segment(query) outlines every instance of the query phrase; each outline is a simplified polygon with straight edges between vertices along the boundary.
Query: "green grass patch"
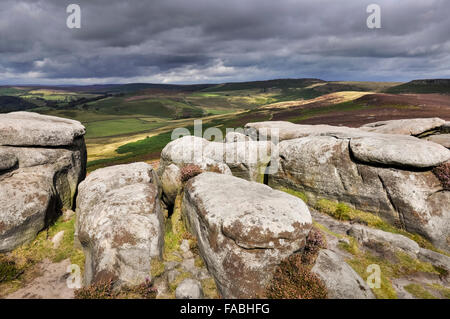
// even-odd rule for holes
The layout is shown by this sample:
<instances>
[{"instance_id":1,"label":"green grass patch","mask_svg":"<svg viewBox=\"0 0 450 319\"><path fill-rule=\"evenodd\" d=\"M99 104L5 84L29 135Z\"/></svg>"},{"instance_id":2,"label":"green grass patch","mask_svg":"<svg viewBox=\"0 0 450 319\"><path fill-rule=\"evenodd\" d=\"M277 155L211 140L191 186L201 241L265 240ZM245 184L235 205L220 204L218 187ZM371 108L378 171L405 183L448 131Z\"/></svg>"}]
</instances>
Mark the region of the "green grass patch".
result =
<instances>
[{"instance_id":1,"label":"green grass patch","mask_svg":"<svg viewBox=\"0 0 450 319\"><path fill-rule=\"evenodd\" d=\"M151 261L151 274L152 278L158 277L163 274L165 270L165 266L163 262L157 258L153 258Z\"/></svg>"},{"instance_id":2,"label":"green grass patch","mask_svg":"<svg viewBox=\"0 0 450 319\"><path fill-rule=\"evenodd\" d=\"M419 299L437 299L437 298L419 284L410 284L403 287L408 292L415 297Z\"/></svg>"},{"instance_id":3,"label":"green grass patch","mask_svg":"<svg viewBox=\"0 0 450 319\"><path fill-rule=\"evenodd\" d=\"M107 120L95 122L89 122L84 124L86 128L86 138L93 138L113 136L135 133L143 132L147 131L164 126L165 123L154 122L154 123L144 120L137 118L126 118L122 119Z\"/></svg>"},{"instance_id":4,"label":"green grass patch","mask_svg":"<svg viewBox=\"0 0 450 319\"><path fill-rule=\"evenodd\" d=\"M346 237L342 235L334 232L329 229L325 226L315 221L313 221L313 225L321 231L337 238L343 238Z\"/></svg>"},{"instance_id":5,"label":"green grass patch","mask_svg":"<svg viewBox=\"0 0 450 319\"><path fill-rule=\"evenodd\" d=\"M432 284L428 284L428 288L429 287L434 290L439 292L445 299L450 299L450 289L442 286L438 284L434 283Z\"/></svg>"},{"instance_id":6,"label":"green grass patch","mask_svg":"<svg viewBox=\"0 0 450 319\"><path fill-rule=\"evenodd\" d=\"M438 275L440 274L440 270L429 263L420 261L403 252L395 252L396 261L394 262L389 261L380 257L375 256L368 252L360 250L357 241L353 238L350 237L350 244L343 242L339 243L339 247L353 255L353 259L348 259L347 262L365 281L369 275L366 271L368 266L374 264L380 266L381 272L381 283L380 288L373 288L372 290L378 299L396 299L397 295L392 285L391 281L392 279L412 275L418 272L428 273Z\"/></svg>"},{"instance_id":7,"label":"green grass patch","mask_svg":"<svg viewBox=\"0 0 450 319\"><path fill-rule=\"evenodd\" d=\"M216 284L213 278L206 278L201 281L202 289L205 297L212 299L217 299L221 296L219 296Z\"/></svg>"}]
</instances>

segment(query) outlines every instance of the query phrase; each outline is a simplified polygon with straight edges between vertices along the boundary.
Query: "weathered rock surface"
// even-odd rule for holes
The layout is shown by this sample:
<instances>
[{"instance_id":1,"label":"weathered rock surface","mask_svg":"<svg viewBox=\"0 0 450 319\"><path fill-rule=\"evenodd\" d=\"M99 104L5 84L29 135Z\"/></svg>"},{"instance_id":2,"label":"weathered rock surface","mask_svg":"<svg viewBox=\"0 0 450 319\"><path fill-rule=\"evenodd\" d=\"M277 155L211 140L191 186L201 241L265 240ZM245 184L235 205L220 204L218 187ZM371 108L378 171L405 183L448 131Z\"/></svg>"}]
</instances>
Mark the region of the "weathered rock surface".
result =
<instances>
[{"instance_id":1,"label":"weathered rock surface","mask_svg":"<svg viewBox=\"0 0 450 319\"><path fill-rule=\"evenodd\" d=\"M428 141L439 144L447 148L450 148L450 134L438 134L436 135L432 135L428 137L424 138Z\"/></svg>"},{"instance_id":2,"label":"weathered rock surface","mask_svg":"<svg viewBox=\"0 0 450 319\"><path fill-rule=\"evenodd\" d=\"M49 117L27 112L0 114L0 145L17 145L15 146L0 146L0 208L0 252L9 251L31 240L44 228L60 214L62 208L71 209L74 203L74 198L78 183L85 178L86 160L86 149L83 137L84 129L79 122ZM72 126L73 139L63 138L66 134L63 130L69 131ZM52 144L48 141L55 141L60 133L62 138ZM24 128L24 133L15 131Z\"/></svg>"},{"instance_id":3,"label":"weathered rock surface","mask_svg":"<svg viewBox=\"0 0 450 319\"><path fill-rule=\"evenodd\" d=\"M353 225L348 232L349 235L354 237L359 242L363 244L369 244L378 243L390 245L392 249L400 249L409 254L415 257L419 253L420 249L419 245L414 241L402 235L398 234L391 233L376 229L367 227L360 225Z\"/></svg>"},{"instance_id":4,"label":"weathered rock surface","mask_svg":"<svg viewBox=\"0 0 450 319\"><path fill-rule=\"evenodd\" d=\"M324 283L327 288L328 294L328 298L333 299L374 299L375 297L367 284L349 265L339 258L336 254L329 250L324 249L321 250L311 271L317 275Z\"/></svg>"},{"instance_id":5,"label":"weathered rock surface","mask_svg":"<svg viewBox=\"0 0 450 319\"><path fill-rule=\"evenodd\" d=\"M1 209L0 214L0 252L7 252L35 238L38 232L44 228L49 219L53 219L56 214L57 206L56 199L53 193L55 189L52 189L53 184L49 172L24 169L4 179L0 179L0 205Z\"/></svg>"},{"instance_id":6,"label":"weathered rock surface","mask_svg":"<svg viewBox=\"0 0 450 319\"><path fill-rule=\"evenodd\" d=\"M364 158L368 161L364 163L355 159L354 150L358 150L358 144L361 140L356 137L352 145L353 137L346 134L341 137L338 133L332 136L315 136L283 141L279 145L279 169L277 173L269 176L269 185L276 188L281 186L304 192L313 203L321 198L325 198L347 203L359 209L370 212L378 213L392 223L400 226L409 231L421 234L443 249L448 249L448 239L450 235L450 192L444 190L440 182L432 172L432 167L408 170L408 164L404 168L389 167L388 164L380 165L379 160L375 163L369 162L373 157L383 158L383 153L379 153L381 149L390 150L389 140L380 135L386 144L376 143L379 148L366 148L367 154L373 154ZM435 144L439 148L439 152L423 154L415 158L409 165L425 166L445 160L446 149ZM411 137L417 143L428 143ZM393 159L400 156L394 154L389 158ZM362 158L362 151L357 154ZM416 151L421 149L417 146Z\"/></svg>"},{"instance_id":7,"label":"weathered rock surface","mask_svg":"<svg viewBox=\"0 0 450 319\"><path fill-rule=\"evenodd\" d=\"M179 190L182 188L181 173L180 168L174 164L170 164L164 168L160 177L161 184L163 192L163 198L166 203L174 203Z\"/></svg>"},{"instance_id":8,"label":"weathered rock surface","mask_svg":"<svg viewBox=\"0 0 450 319\"><path fill-rule=\"evenodd\" d=\"M251 137L246 135L242 133L236 132L228 132L225 137L225 143L243 142L252 140Z\"/></svg>"},{"instance_id":9,"label":"weathered rock surface","mask_svg":"<svg viewBox=\"0 0 450 319\"><path fill-rule=\"evenodd\" d=\"M192 279L188 278L188 279L183 280L176 289L175 294L176 298L179 299L199 299L203 298L203 293L201 285L199 281Z\"/></svg>"},{"instance_id":10,"label":"weathered rock surface","mask_svg":"<svg viewBox=\"0 0 450 319\"><path fill-rule=\"evenodd\" d=\"M3 171L8 170L12 168L16 165L18 161L16 156L13 154L5 150L0 148L0 172Z\"/></svg>"},{"instance_id":11,"label":"weathered rock surface","mask_svg":"<svg viewBox=\"0 0 450 319\"><path fill-rule=\"evenodd\" d=\"M250 140L241 142L222 143L218 142L210 142L205 139L194 136L186 136L170 142L163 150L161 154L161 161L158 170L158 174L161 178L164 195L165 200L172 204L181 186L180 177L180 169L184 166L190 164L195 164L205 171L210 171L219 172L223 174L234 175L252 181L262 181L267 164L270 162L272 145L270 142L262 142Z\"/></svg>"},{"instance_id":12,"label":"weathered rock surface","mask_svg":"<svg viewBox=\"0 0 450 319\"><path fill-rule=\"evenodd\" d=\"M261 122L249 123L245 125L245 130L251 132L256 130L258 137L264 140L270 140L275 144L277 140L280 141L287 140L310 136L311 135L329 135L342 133L345 134L362 134L360 130L343 126L317 125L306 125L294 124L290 122L280 121L267 121L265 122Z\"/></svg>"},{"instance_id":13,"label":"weathered rock surface","mask_svg":"<svg viewBox=\"0 0 450 319\"><path fill-rule=\"evenodd\" d=\"M378 133L389 134L394 134L411 135L416 136L428 131L436 129L441 127L446 122L439 118L418 118L416 119L409 119L395 120L381 121L367 124L360 127L360 129L365 131Z\"/></svg>"},{"instance_id":14,"label":"weathered rock surface","mask_svg":"<svg viewBox=\"0 0 450 319\"><path fill-rule=\"evenodd\" d=\"M376 134L372 136L355 137L350 139L350 149L354 157L360 161L371 164L380 164L392 166L424 168L437 166L449 160L450 158L450 151L440 145L408 136L400 136L380 134Z\"/></svg>"},{"instance_id":15,"label":"weathered rock surface","mask_svg":"<svg viewBox=\"0 0 450 319\"><path fill-rule=\"evenodd\" d=\"M450 257L447 256L428 249L422 248L420 248L420 249L417 256L420 260L431 263L433 265L441 268L447 270L445 271L450 272Z\"/></svg>"},{"instance_id":16,"label":"weathered rock surface","mask_svg":"<svg viewBox=\"0 0 450 319\"><path fill-rule=\"evenodd\" d=\"M151 166L145 163L135 163L127 165L119 165L97 170L88 176L86 180L80 184L77 200L77 233L86 256L85 273L85 285L108 279L116 280L120 283L139 284L150 276L150 267L152 258L161 258L164 240L163 230L164 220L160 205L160 190L158 184L158 178Z\"/></svg>"},{"instance_id":17,"label":"weathered rock surface","mask_svg":"<svg viewBox=\"0 0 450 319\"><path fill-rule=\"evenodd\" d=\"M197 238L200 253L205 261L208 269L215 279L218 288L223 298L240 298L251 297L262 293L274 270L281 260L295 252L302 249L305 243L305 239L311 227L311 217L305 203L299 199L286 193L274 190L265 185L226 175L207 172L199 175L189 181L185 187L182 208L183 215L191 231Z\"/></svg>"},{"instance_id":18,"label":"weathered rock surface","mask_svg":"<svg viewBox=\"0 0 450 319\"><path fill-rule=\"evenodd\" d=\"M19 146L63 146L72 145L76 139L85 135L85 128L80 122L72 120L51 116L41 115L36 113L26 112L13 112L0 115L0 145Z\"/></svg>"}]
</instances>

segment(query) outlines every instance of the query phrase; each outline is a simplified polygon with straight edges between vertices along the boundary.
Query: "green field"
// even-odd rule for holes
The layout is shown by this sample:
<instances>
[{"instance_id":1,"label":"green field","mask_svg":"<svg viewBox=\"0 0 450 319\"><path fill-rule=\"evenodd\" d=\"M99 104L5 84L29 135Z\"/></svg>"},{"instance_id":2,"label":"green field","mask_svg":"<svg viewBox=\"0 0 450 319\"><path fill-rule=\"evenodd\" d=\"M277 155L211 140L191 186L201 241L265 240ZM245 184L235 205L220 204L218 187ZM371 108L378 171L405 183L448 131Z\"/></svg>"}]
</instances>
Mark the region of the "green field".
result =
<instances>
[{"instance_id":1,"label":"green field","mask_svg":"<svg viewBox=\"0 0 450 319\"><path fill-rule=\"evenodd\" d=\"M160 122L156 121L153 123L147 120L143 120L138 118L123 118L125 119L107 120L103 121L89 122L85 124L86 130L86 138L103 137L120 135L147 131L163 126L164 126L164 122Z\"/></svg>"}]
</instances>

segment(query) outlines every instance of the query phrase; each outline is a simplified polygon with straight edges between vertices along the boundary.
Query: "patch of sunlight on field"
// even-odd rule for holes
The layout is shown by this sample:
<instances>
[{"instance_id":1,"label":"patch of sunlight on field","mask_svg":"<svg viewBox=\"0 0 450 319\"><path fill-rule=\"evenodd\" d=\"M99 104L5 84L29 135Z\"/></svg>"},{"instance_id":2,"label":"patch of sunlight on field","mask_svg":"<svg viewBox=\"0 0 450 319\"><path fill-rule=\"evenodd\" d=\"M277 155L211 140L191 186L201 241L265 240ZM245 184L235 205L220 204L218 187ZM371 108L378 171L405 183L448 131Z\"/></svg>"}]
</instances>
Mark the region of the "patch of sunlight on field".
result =
<instances>
[{"instance_id":1,"label":"patch of sunlight on field","mask_svg":"<svg viewBox=\"0 0 450 319\"><path fill-rule=\"evenodd\" d=\"M106 137L111 136L115 136L124 134L135 133L143 131L147 131L164 125L164 123L158 122L153 123L143 120L136 118L126 118L122 119L118 119L85 123L86 131L86 138Z\"/></svg>"},{"instance_id":2,"label":"patch of sunlight on field","mask_svg":"<svg viewBox=\"0 0 450 319\"><path fill-rule=\"evenodd\" d=\"M337 92L324 95L313 99L303 100L298 100L283 102L268 104L263 106L262 108L271 108L269 109L277 108L281 109L304 105L312 103L319 103L334 104L346 102L357 99L365 95L369 94L373 94L374 92L367 91L361 92L363 91L343 91L341 92Z\"/></svg>"},{"instance_id":3,"label":"patch of sunlight on field","mask_svg":"<svg viewBox=\"0 0 450 319\"><path fill-rule=\"evenodd\" d=\"M305 89L311 89L316 87L323 86L329 83L325 82L322 82L324 83L315 83L311 85L304 88Z\"/></svg>"},{"instance_id":4,"label":"patch of sunlight on field","mask_svg":"<svg viewBox=\"0 0 450 319\"><path fill-rule=\"evenodd\" d=\"M49 95L76 95L77 93L66 91L61 90L43 89L39 89L35 90L29 91L30 94L34 94Z\"/></svg>"}]
</instances>

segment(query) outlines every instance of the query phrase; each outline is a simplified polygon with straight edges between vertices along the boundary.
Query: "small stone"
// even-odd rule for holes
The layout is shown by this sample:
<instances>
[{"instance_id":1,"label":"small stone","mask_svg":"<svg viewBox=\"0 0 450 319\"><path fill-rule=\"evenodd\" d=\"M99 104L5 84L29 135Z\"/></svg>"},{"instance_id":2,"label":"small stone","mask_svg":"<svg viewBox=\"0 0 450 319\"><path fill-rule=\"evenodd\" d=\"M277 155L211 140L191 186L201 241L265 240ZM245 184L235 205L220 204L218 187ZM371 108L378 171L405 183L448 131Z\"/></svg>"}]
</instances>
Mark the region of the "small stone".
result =
<instances>
[{"instance_id":1,"label":"small stone","mask_svg":"<svg viewBox=\"0 0 450 319\"><path fill-rule=\"evenodd\" d=\"M179 299L200 299L203 297L203 293L201 285L197 280L191 279L184 279L176 289L175 294L176 298Z\"/></svg>"},{"instance_id":2,"label":"small stone","mask_svg":"<svg viewBox=\"0 0 450 319\"><path fill-rule=\"evenodd\" d=\"M64 236L64 231L60 231L52 238L53 248L56 249L59 247Z\"/></svg>"},{"instance_id":3,"label":"small stone","mask_svg":"<svg viewBox=\"0 0 450 319\"><path fill-rule=\"evenodd\" d=\"M179 272L178 270L172 269L174 270L170 270L167 275L168 280L169 284L173 283L176 279L180 273Z\"/></svg>"},{"instance_id":4,"label":"small stone","mask_svg":"<svg viewBox=\"0 0 450 319\"><path fill-rule=\"evenodd\" d=\"M195 262L194 258L189 258L191 259L185 259L181 264L182 267L187 271L193 273L193 274L197 272L196 265L195 267Z\"/></svg>"},{"instance_id":5,"label":"small stone","mask_svg":"<svg viewBox=\"0 0 450 319\"><path fill-rule=\"evenodd\" d=\"M184 239L181 244L180 247L181 250L185 253L189 251L189 241L185 239Z\"/></svg>"}]
</instances>

